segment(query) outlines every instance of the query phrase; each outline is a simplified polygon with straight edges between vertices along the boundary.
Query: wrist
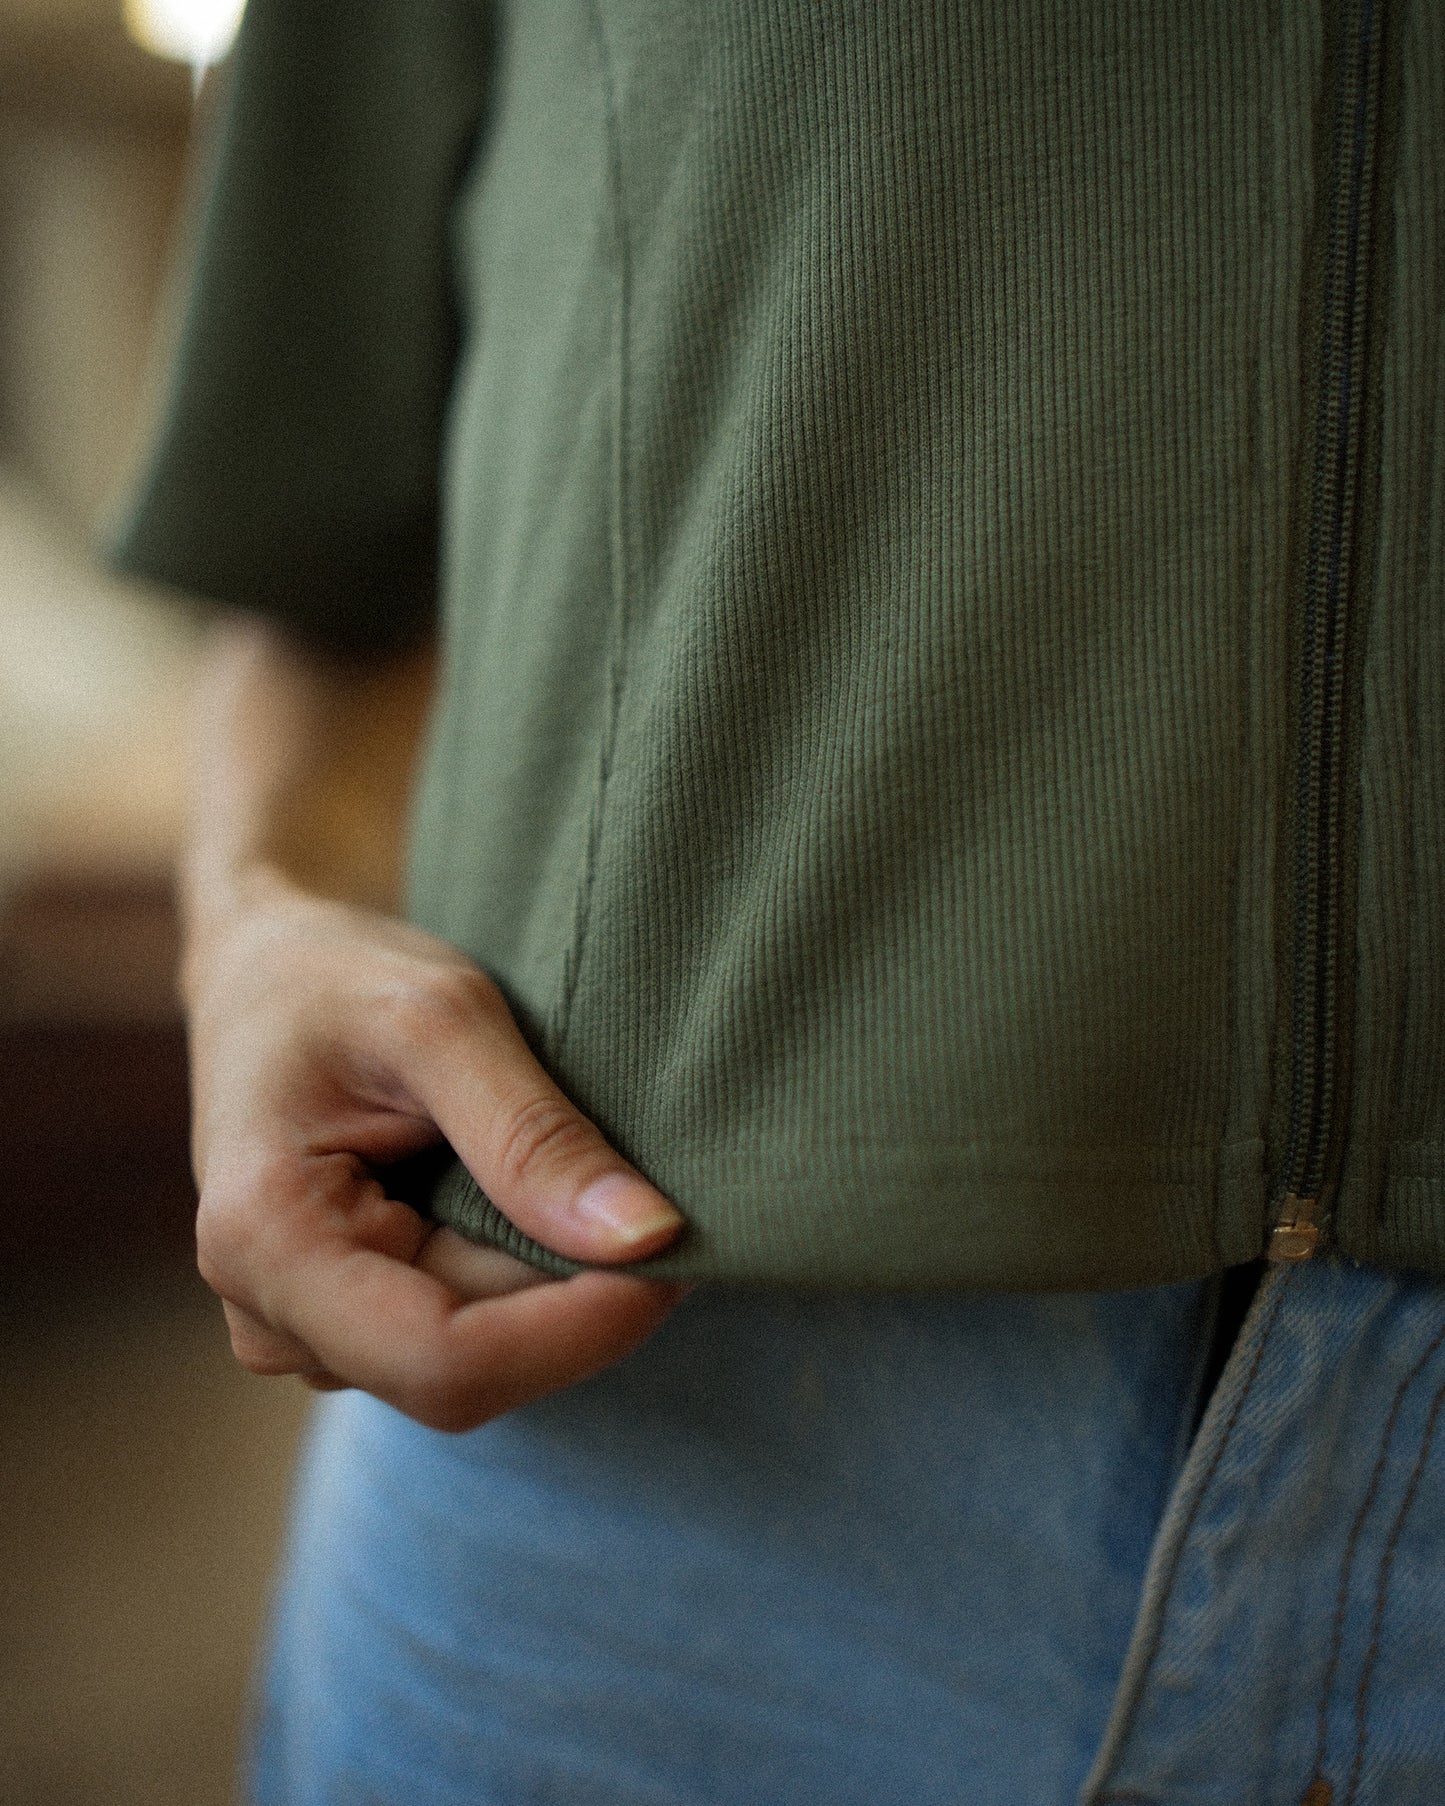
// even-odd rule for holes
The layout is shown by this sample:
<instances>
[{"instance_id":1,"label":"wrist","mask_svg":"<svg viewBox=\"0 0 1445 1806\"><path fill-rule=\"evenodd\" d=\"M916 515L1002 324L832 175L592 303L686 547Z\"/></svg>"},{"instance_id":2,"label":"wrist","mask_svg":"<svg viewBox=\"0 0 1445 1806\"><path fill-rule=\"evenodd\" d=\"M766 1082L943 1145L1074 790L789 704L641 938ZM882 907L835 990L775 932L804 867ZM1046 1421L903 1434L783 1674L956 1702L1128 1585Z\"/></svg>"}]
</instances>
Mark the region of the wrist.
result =
<instances>
[{"instance_id":1,"label":"wrist","mask_svg":"<svg viewBox=\"0 0 1445 1806\"><path fill-rule=\"evenodd\" d=\"M223 858L203 849L192 852L184 861L179 875L178 900L182 942L179 981L183 1004L192 1006L218 950L258 913L280 907L304 894L275 862L259 855L243 858Z\"/></svg>"}]
</instances>

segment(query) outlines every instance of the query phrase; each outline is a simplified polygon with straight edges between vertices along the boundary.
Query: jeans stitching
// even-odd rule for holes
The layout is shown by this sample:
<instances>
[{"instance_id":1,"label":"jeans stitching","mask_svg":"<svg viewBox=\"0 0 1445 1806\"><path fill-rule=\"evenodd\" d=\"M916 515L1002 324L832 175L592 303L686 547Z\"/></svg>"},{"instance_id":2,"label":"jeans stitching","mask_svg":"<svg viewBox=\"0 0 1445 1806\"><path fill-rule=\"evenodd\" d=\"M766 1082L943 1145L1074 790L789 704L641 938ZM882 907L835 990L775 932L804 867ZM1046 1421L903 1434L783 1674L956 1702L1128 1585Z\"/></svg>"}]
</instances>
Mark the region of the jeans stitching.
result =
<instances>
[{"instance_id":1,"label":"jeans stitching","mask_svg":"<svg viewBox=\"0 0 1445 1806\"><path fill-rule=\"evenodd\" d=\"M1164 1636L1167 1596L1173 1589L1180 1561L1184 1556L1197 1520L1261 1370L1265 1352L1278 1323L1293 1274L1282 1274L1247 1374L1229 1414L1178 1535L1174 1565L1165 1584L1165 1592L1145 1657L1138 1670L1138 1679L1128 1711L1132 1718L1148 1687L1148 1681ZM1147 1796L1107 1788L1090 1796L1095 1806L1104 1806L1104 1802L1147 1802ZM1110 1766L1117 1767L1117 1753ZM1121 1751L1126 1738L1118 1745Z\"/></svg>"},{"instance_id":2,"label":"jeans stitching","mask_svg":"<svg viewBox=\"0 0 1445 1806\"><path fill-rule=\"evenodd\" d=\"M1327 1755L1331 1697L1343 1654L1344 1623L1359 1540L1379 1492L1399 1418L1407 1393L1445 1340L1445 1324L1441 1326L1432 1341L1397 1387L1383 1431L1377 1457L1364 1495L1353 1520L1342 1558L1330 1637L1329 1654L1321 1685L1317 1714L1316 1753L1309 1786L1323 1780Z\"/></svg>"},{"instance_id":3,"label":"jeans stitching","mask_svg":"<svg viewBox=\"0 0 1445 1806\"><path fill-rule=\"evenodd\" d=\"M1355 1710L1355 1746L1349 1780L1343 1806L1354 1806L1363 1770L1367 1733L1366 1713L1382 1638L1389 1583L1397 1550L1403 1534L1405 1524L1421 1483L1445 1399L1445 1382L1434 1394L1417 1458L1413 1467L1380 1564L1370 1638L1356 1693ZM1445 1338L1443 1329L1434 1346Z\"/></svg>"}]
</instances>

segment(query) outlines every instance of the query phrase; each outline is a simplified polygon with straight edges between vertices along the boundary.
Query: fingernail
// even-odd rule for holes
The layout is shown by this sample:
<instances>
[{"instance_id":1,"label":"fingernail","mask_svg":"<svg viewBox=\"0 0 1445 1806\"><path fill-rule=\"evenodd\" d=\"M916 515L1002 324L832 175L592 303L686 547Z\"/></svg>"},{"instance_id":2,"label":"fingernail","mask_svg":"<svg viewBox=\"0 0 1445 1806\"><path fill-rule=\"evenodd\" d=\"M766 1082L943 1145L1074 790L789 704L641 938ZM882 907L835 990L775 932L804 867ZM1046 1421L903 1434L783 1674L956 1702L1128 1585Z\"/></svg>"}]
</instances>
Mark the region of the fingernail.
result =
<instances>
[{"instance_id":1,"label":"fingernail","mask_svg":"<svg viewBox=\"0 0 1445 1806\"><path fill-rule=\"evenodd\" d=\"M630 1244L654 1238L665 1230L675 1230L683 1221L680 1213L643 1181L627 1174L613 1173L593 1182L578 1195L573 1208L577 1215L606 1226L618 1240Z\"/></svg>"}]
</instances>

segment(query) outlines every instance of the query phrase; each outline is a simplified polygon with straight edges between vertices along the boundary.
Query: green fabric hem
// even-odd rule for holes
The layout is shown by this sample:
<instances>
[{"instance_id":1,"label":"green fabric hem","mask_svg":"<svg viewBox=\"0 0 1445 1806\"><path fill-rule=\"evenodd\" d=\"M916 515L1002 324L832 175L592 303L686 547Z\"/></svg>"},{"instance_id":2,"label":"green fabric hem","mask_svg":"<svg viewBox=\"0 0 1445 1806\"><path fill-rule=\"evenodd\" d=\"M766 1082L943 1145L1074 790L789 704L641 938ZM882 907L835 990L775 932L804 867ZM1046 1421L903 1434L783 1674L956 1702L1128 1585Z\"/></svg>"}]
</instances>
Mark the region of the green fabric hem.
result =
<instances>
[{"instance_id":1,"label":"green fabric hem","mask_svg":"<svg viewBox=\"0 0 1445 1806\"><path fill-rule=\"evenodd\" d=\"M1100 1153L1094 1171L1021 1176L975 1173L944 1186L877 1172L872 1186L861 1184L855 1171L801 1175L797 1153L754 1164L735 1162L725 1182L700 1163L672 1169L670 1190L689 1204L696 1220L673 1253L626 1269L665 1280L860 1290L1114 1290L1189 1280L1261 1257L1270 1207L1258 1142L1224 1148L1214 1170L1188 1179L1108 1172L1110 1156ZM1337 1197L1330 1246L1346 1260L1445 1278L1445 1150L1415 1144L1406 1170L1391 1170L1379 1181L1380 1162L1359 1158ZM452 1161L418 1204L471 1240L500 1248L557 1278L584 1270L521 1232L483 1193L460 1162Z\"/></svg>"},{"instance_id":2,"label":"green fabric hem","mask_svg":"<svg viewBox=\"0 0 1445 1806\"><path fill-rule=\"evenodd\" d=\"M1417 1147L1411 1151L1410 1171L1390 1170L1380 1185L1368 1185L1361 1179L1345 1181L1337 1200L1334 1223L1334 1246L1347 1258L1363 1264L1415 1271L1445 1281L1445 1150Z\"/></svg>"},{"instance_id":3,"label":"green fabric hem","mask_svg":"<svg viewBox=\"0 0 1445 1806\"><path fill-rule=\"evenodd\" d=\"M1197 1156L1187 1174L1177 1153L1158 1156L1152 1166L1105 1152L1033 1157L1030 1172L965 1171L904 1152L830 1172L797 1152L730 1159L726 1178L719 1178L716 1160L674 1164L654 1176L687 1212L691 1224L673 1252L625 1270L667 1280L868 1291L1004 1290L1070 1291L1123 1289L1192 1279L1256 1258L1263 1248L1266 1209L1257 1143L1250 1141L1208 1160ZM520 1232L483 1193L459 1162L451 1165L426 1200L431 1214L471 1239L499 1247L557 1277L581 1270Z\"/></svg>"}]
</instances>

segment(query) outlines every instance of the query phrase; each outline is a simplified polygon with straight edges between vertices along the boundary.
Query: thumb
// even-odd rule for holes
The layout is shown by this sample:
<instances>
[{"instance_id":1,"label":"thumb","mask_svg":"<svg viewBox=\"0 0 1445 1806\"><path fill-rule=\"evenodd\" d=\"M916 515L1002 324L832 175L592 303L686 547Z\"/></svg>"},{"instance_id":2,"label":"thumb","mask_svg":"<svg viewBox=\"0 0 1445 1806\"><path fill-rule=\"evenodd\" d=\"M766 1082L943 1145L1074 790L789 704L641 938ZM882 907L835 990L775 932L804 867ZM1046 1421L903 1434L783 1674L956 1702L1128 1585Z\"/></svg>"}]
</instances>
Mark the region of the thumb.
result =
<instances>
[{"instance_id":1,"label":"thumb","mask_svg":"<svg viewBox=\"0 0 1445 1806\"><path fill-rule=\"evenodd\" d=\"M533 1055L496 986L478 970L447 973L446 994L413 1029L406 1076L418 1102L440 1129L489 1199L526 1234L564 1257L587 1262L613 1262L645 1257L669 1243L684 1225L680 1212L612 1148L598 1128L568 1099Z\"/></svg>"}]
</instances>

